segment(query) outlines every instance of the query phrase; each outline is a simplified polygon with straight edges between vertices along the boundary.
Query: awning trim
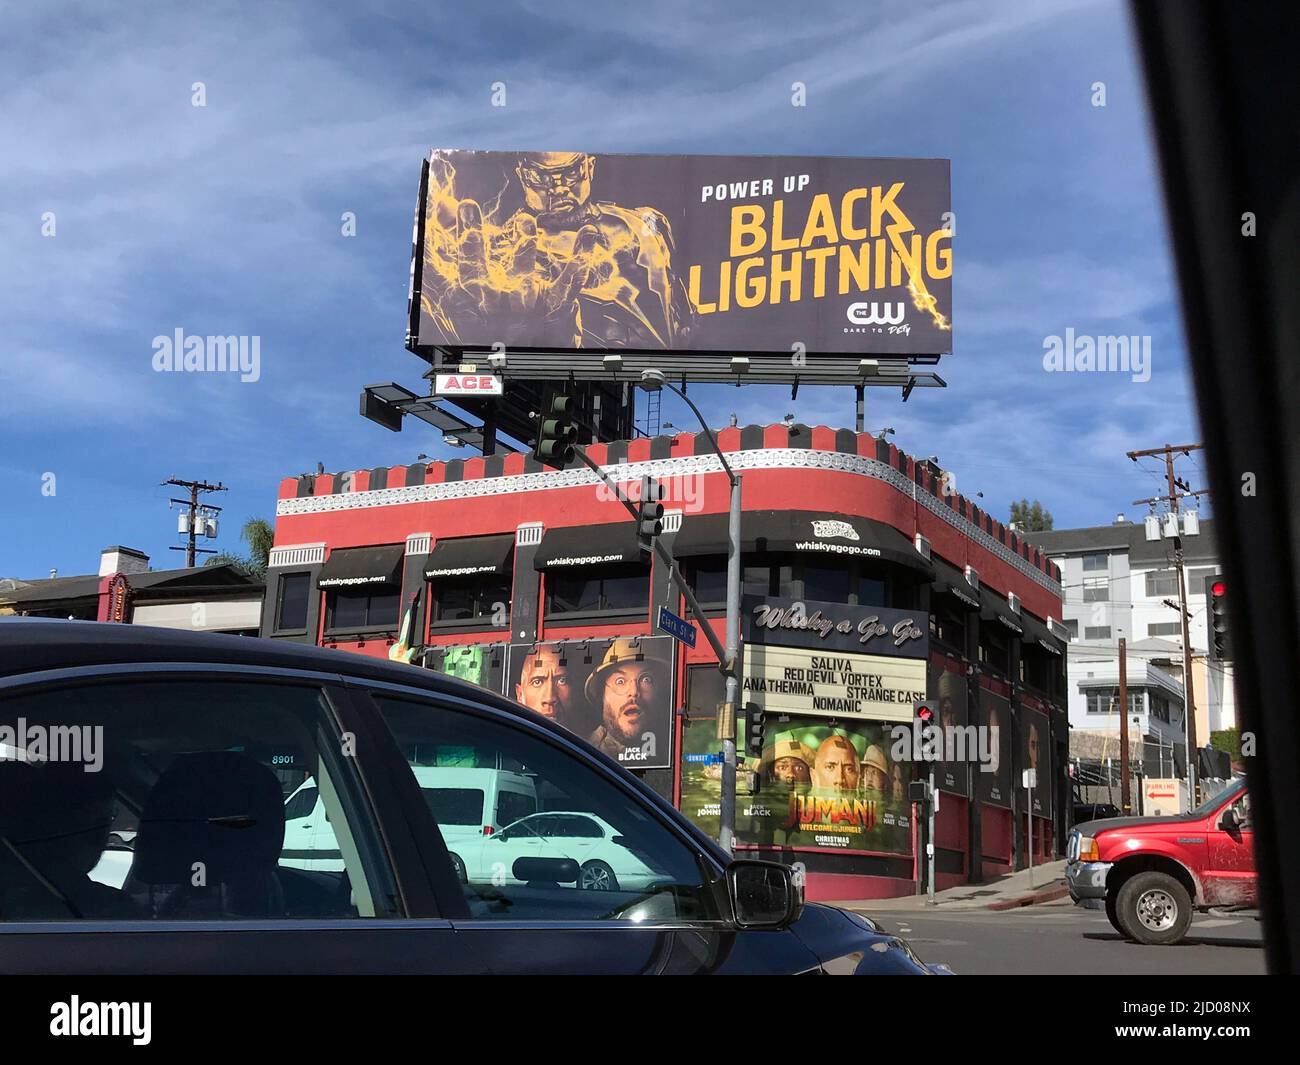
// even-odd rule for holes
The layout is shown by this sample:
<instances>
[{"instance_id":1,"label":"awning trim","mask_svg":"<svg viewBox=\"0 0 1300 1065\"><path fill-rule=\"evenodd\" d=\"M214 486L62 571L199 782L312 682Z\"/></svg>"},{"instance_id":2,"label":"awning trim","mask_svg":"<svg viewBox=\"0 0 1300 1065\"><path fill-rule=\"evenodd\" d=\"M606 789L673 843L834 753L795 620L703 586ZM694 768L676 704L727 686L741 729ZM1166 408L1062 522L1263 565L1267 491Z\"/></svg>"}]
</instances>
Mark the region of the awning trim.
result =
<instances>
[{"instance_id":1,"label":"awning trim","mask_svg":"<svg viewBox=\"0 0 1300 1065\"><path fill-rule=\"evenodd\" d=\"M387 545L378 547L347 548L333 550L322 567L317 583L320 588L352 587L371 585L400 585L400 573L404 557L404 545Z\"/></svg>"},{"instance_id":2,"label":"awning trim","mask_svg":"<svg viewBox=\"0 0 1300 1065\"><path fill-rule=\"evenodd\" d=\"M995 620L999 622L1014 635L1023 637L1023 629L1019 618L1011 609L1007 601L985 587L981 589L981 619L990 621Z\"/></svg>"},{"instance_id":3,"label":"awning trim","mask_svg":"<svg viewBox=\"0 0 1300 1065\"><path fill-rule=\"evenodd\" d=\"M934 559L936 574L933 585L940 594L949 594L956 598L970 610L980 610L982 606L978 593L966 579L964 574L955 567L941 560Z\"/></svg>"},{"instance_id":4,"label":"awning trim","mask_svg":"<svg viewBox=\"0 0 1300 1065\"><path fill-rule=\"evenodd\" d=\"M563 527L546 530L534 558L534 567L538 570L556 569L642 561L642 555L636 535L636 526L629 521L590 526Z\"/></svg>"},{"instance_id":5,"label":"awning trim","mask_svg":"<svg viewBox=\"0 0 1300 1065\"><path fill-rule=\"evenodd\" d=\"M426 580L443 579L488 574L504 575L511 572L510 561L514 547L514 534L440 540L436 542L425 563L424 576Z\"/></svg>"}]
</instances>

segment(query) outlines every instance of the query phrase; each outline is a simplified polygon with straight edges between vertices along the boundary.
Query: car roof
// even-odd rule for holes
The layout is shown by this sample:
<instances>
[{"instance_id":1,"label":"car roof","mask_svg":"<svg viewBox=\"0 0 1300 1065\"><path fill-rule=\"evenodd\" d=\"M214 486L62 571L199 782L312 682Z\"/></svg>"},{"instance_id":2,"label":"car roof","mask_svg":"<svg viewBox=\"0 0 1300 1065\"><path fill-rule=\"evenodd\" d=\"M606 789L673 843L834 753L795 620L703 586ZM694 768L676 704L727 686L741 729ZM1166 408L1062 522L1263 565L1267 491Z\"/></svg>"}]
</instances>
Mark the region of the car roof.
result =
<instances>
[{"instance_id":1,"label":"car roof","mask_svg":"<svg viewBox=\"0 0 1300 1065\"><path fill-rule=\"evenodd\" d=\"M0 616L0 677L86 666L143 663L182 663L243 665L341 674L462 695L486 696L504 705L514 705L476 685L423 668L320 647L258 637L238 636L127 624Z\"/></svg>"}]
</instances>

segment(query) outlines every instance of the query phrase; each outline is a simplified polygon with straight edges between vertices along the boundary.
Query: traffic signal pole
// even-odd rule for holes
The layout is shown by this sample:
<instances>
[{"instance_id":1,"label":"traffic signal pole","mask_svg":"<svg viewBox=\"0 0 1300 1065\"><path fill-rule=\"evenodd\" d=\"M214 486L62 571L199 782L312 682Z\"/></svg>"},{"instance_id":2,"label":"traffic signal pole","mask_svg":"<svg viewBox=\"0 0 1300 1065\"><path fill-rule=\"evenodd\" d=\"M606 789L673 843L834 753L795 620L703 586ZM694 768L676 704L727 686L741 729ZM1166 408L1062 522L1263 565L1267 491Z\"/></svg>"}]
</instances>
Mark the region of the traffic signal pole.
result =
<instances>
[{"instance_id":1,"label":"traffic signal pole","mask_svg":"<svg viewBox=\"0 0 1300 1065\"><path fill-rule=\"evenodd\" d=\"M669 580L680 586L689 609L717 657L725 682L725 698L718 716L718 736L724 746L721 784L719 843L729 854L734 853L737 755L736 714L740 685L740 558L741 484L700 411L684 392L672 385L661 371L648 369L642 372L641 387L654 391L666 387L679 397L696 416L729 481L730 493L725 646L720 642L692 589L683 578L676 562L657 536L651 539L655 556L668 568ZM611 477L576 444L571 397L552 397L549 414L541 415L533 456L540 461L563 468L571 453L596 474L626 508L641 532L643 513Z\"/></svg>"},{"instance_id":2,"label":"traffic signal pole","mask_svg":"<svg viewBox=\"0 0 1300 1065\"><path fill-rule=\"evenodd\" d=\"M928 905L936 905L935 893L936 889L936 851L935 840L937 805L936 774L936 760L930 759L929 778L930 792L928 806L927 848L928 870Z\"/></svg>"},{"instance_id":3,"label":"traffic signal pole","mask_svg":"<svg viewBox=\"0 0 1300 1065\"><path fill-rule=\"evenodd\" d=\"M726 650L707 622L707 618L692 590L685 581L674 559L657 538L654 542L655 555L669 568L669 580L675 580L683 592L689 609L699 623L706 638L721 663L726 660ZM607 473L589 457L581 446L574 445L573 454L606 484L636 521L641 519L636 505Z\"/></svg>"},{"instance_id":4,"label":"traffic signal pole","mask_svg":"<svg viewBox=\"0 0 1300 1065\"><path fill-rule=\"evenodd\" d=\"M736 818L736 787L737 755L735 735L735 712L739 697L739 670L738 666L740 626L740 560L741 480L733 474L731 478L728 534L727 600L726 611L726 657L722 660L730 664L725 675L725 721L721 723L723 748L723 760L720 805L720 845L729 853L734 853L734 837Z\"/></svg>"}]
</instances>

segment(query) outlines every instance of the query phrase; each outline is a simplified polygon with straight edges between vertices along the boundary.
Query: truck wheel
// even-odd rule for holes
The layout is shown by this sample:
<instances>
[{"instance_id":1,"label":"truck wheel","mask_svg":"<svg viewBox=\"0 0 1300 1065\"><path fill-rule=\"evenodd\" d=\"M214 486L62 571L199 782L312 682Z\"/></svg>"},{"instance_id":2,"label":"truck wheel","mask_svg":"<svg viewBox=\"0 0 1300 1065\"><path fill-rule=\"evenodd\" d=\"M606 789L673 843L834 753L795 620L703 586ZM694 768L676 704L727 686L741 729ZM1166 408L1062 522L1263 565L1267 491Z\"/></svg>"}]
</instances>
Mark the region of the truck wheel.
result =
<instances>
[{"instance_id":1,"label":"truck wheel","mask_svg":"<svg viewBox=\"0 0 1300 1065\"><path fill-rule=\"evenodd\" d=\"M1190 925L1192 914L1192 902L1184 886L1172 876L1159 872L1143 872L1132 877L1123 884L1118 893L1116 903L1117 918L1131 937L1141 943L1156 945L1170 945L1181 941Z\"/></svg>"},{"instance_id":2,"label":"truck wheel","mask_svg":"<svg viewBox=\"0 0 1300 1065\"><path fill-rule=\"evenodd\" d=\"M1108 892L1105 899L1105 910L1108 921L1117 932L1126 940L1132 940L1134 937L1120 921L1117 906L1117 892Z\"/></svg>"}]
</instances>

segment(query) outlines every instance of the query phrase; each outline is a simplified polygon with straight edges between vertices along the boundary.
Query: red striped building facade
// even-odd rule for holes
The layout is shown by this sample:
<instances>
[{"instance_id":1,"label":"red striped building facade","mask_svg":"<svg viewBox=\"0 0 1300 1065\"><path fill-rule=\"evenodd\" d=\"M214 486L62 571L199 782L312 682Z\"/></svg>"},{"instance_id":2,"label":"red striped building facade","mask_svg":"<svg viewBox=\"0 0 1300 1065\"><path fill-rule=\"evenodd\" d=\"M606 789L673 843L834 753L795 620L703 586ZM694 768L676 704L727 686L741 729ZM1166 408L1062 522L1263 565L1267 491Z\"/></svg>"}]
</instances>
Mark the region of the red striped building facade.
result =
<instances>
[{"instance_id":1,"label":"red striped building facade","mask_svg":"<svg viewBox=\"0 0 1300 1065\"><path fill-rule=\"evenodd\" d=\"M1031 824L1035 863L1060 852L1069 798L1061 589L1056 565L969 500L949 491L940 470L870 435L824 427L780 424L723 429L716 438L743 484L742 559L746 594L906 613L924 630L929 697L950 696L961 723L1002 723L1005 744L995 774L961 770L942 795L935 834L939 889L1003 873L1026 863ZM415 603L417 642L435 650L476 648L493 686L510 695L509 647L653 636L660 604L685 617L688 611L666 566L641 560L628 513L584 466L552 471L523 453L284 479L281 483L262 634L383 658L397 640L400 616ZM648 474L666 488L665 540L723 638L722 594L729 485L704 435L684 434L587 446L589 456L631 487ZM921 845L914 824L905 846L857 850L739 841L751 853L804 864L810 899L881 898L915 891ZM694 717L711 715L722 690L715 657L702 637L693 648L677 644L671 665L671 750L656 754L663 766L633 770L684 809L683 782L693 769L683 740ZM1040 777L1033 793L1018 786L1031 761ZM837 727L834 717L809 723Z\"/></svg>"}]
</instances>

